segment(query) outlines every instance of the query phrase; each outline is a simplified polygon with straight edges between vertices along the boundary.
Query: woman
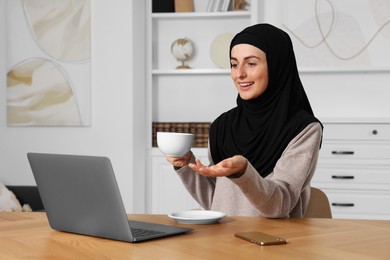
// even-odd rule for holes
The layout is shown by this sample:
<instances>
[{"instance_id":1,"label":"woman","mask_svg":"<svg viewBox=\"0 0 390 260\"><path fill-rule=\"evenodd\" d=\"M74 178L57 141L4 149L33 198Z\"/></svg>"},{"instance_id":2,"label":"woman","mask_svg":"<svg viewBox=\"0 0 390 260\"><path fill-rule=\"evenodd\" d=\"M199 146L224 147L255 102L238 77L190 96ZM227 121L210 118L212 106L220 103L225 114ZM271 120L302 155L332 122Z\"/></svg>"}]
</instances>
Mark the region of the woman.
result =
<instances>
[{"instance_id":1,"label":"woman","mask_svg":"<svg viewBox=\"0 0 390 260\"><path fill-rule=\"evenodd\" d=\"M219 116L211 125L209 139L209 152L210 166L205 166L190 152L181 158L166 157L168 161L173 164L185 187L204 209L222 211L230 215L260 216L274 218L303 217L310 197L310 182L315 170L322 139L322 124L315 118L299 77L295 57L291 40L287 33L269 24L256 24L245 29L233 38L230 47L231 75L238 92L237 106Z\"/></svg>"}]
</instances>

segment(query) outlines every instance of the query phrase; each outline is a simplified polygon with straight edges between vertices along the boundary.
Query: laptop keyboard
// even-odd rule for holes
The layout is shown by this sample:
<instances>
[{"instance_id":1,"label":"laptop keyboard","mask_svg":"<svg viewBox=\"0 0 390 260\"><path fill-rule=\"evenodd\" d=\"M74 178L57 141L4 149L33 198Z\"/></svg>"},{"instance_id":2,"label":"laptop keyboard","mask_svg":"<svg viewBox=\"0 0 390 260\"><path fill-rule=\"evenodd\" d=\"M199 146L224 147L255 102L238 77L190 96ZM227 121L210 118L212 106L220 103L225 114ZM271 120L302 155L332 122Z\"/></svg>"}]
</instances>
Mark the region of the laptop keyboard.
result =
<instances>
[{"instance_id":1,"label":"laptop keyboard","mask_svg":"<svg viewBox=\"0 0 390 260\"><path fill-rule=\"evenodd\" d=\"M131 228L132 233L134 237L145 237L157 235L163 234L166 232L162 232L153 230L149 230L137 228Z\"/></svg>"}]
</instances>

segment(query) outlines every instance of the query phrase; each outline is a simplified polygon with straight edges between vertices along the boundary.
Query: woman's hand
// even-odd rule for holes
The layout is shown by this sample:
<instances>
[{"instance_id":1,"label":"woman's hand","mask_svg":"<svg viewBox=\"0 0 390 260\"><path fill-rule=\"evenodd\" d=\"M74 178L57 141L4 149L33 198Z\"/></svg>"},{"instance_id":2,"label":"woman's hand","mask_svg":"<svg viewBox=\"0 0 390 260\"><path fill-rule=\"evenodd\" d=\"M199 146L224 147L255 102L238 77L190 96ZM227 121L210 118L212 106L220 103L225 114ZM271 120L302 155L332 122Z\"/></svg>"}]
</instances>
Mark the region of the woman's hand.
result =
<instances>
[{"instance_id":1,"label":"woman's hand","mask_svg":"<svg viewBox=\"0 0 390 260\"><path fill-rule=\"evenodd\" d=\"M166 159L169 162L175 167L180 168L185 166L189 164L190 161L192 156L192 152L190 151L187 153L182 157L175 157L167 156Z\"/></svg>"},{"instance_id":2,"label":"woman's hand","mask_svg":"<svg viewBox=\"0 0 390 260\"><path fill-rule=\"evenodd\" d=\"M196 164L190 163L188 166L199 174L204 176L213 177L217 177L228 176L236 178L241 176L245 173L247 166L247 162L246 158L240 155L235 156L231 157L224 160L215 165L210 166L206 166L201 163L199 159L196 159Z\"/></svg>"}]
</instances>

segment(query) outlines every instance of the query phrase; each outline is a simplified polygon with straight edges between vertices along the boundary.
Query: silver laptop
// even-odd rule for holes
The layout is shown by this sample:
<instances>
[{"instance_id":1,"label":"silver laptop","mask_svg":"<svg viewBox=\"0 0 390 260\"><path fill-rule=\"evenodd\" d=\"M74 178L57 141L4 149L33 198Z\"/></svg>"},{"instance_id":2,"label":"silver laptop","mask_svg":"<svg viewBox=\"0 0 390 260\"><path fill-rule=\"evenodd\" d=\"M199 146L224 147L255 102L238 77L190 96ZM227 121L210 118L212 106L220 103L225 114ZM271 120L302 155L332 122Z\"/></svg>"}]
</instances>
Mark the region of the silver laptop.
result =
<instances>
[{"instance_id":1,"label":"silver laptop","mask_svg":"<svg viewBox=\"0 0 390 260\"><path fill-rule=\"evenodd\" d=\"M110 160L106 157L56 154L28 153L27 155L51 228L56 230L128 242L136 242L185 233L192 231L192 229L178 226L128 220Z\"/></svg>"}]
</instances>

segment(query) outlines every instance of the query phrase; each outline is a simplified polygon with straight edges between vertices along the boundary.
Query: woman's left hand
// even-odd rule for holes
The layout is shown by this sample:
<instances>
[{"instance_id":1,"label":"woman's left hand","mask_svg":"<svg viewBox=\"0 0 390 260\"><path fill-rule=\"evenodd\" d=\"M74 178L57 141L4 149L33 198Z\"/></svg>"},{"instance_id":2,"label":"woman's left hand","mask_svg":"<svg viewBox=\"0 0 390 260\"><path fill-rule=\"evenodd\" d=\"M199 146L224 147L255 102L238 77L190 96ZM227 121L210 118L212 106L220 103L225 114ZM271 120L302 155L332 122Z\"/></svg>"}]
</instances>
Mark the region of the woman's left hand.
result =
<instances>
[{"instance_id":1,"label":"woman's left hand","mask_svg":"<svg viewBox=\"0 0 390 260\"><path fill-rule=\"evenodd\" d=\"M196 159L196 164L190 163L188 166L199 174L204 176L213 177L223 177L221 176L239 177L244 174L247 167L247 162L246 158L240 155L235 156L231 157L224 160L215 165L209 166L203 165L199 159Z\"/></svg>"}]
</instances>

